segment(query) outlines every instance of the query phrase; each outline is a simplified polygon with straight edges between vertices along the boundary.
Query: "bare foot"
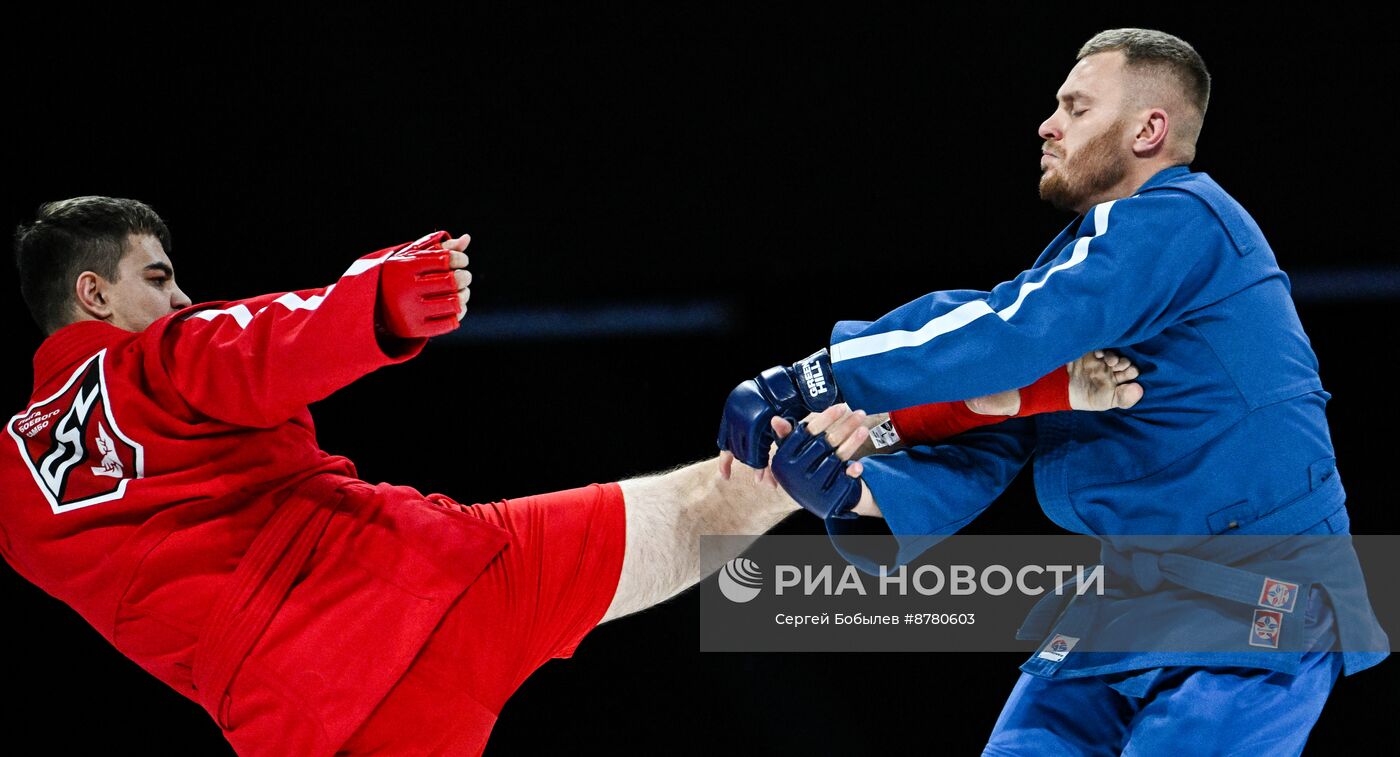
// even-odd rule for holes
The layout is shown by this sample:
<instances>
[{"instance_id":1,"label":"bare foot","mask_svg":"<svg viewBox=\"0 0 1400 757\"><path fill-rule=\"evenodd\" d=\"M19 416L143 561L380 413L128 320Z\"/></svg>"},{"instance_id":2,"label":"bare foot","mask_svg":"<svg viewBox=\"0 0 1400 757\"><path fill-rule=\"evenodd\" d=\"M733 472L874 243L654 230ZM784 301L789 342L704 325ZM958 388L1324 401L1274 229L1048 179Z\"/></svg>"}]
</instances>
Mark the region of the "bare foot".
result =
<instances>
[{"instance_id":1,"label":"bare foot","mask_svg":"<svg viewBox=\"0 0 1400 757\"><path fill-rule=\"evenodd\" d=\"M1068 365L1069 375L1069 400L1072 409L1094 411L1131 408L1143 397L1144 389L1134 381L1139 375L1138 369L1128 358L1108 349L1088 353Z\"/></svg>"}]
</instances>

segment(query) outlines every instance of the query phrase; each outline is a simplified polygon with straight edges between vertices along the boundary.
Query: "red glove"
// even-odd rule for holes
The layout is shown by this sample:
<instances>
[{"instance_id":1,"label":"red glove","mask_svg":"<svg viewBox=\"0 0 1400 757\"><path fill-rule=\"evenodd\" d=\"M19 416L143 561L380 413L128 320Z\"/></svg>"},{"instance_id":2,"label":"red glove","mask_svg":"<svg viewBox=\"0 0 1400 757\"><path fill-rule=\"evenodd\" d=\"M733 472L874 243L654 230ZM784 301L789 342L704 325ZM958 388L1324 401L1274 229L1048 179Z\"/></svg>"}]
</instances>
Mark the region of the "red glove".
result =
<instances>
[{"instance_id":1,"label":"red glove","mask_svg":"<svg viewBox=\"0 0 1400 757\"><path fill-rule=\"evenodd\" d=\"M890 412L890 421L899 439L909 443L929 443L942 440L973 428L1002 422L1011 417L1024 417L1041 413L1070 410L1068 385L1069 377L1067 368L1058 368L1028 386L1020 389L1020 408L1016 416L984 415L971 411L963 401L933 403Z\"/></svg>"},{"instance_id":2,"label":"red glove","mask_svg":"<svg viewBox=\"0 0 1400 757\"><path fill-rule=\"evenodd\" d=\"M459 306L455 276L449 264L450 254L440 243L451 238L449 233L441 231L422 238L389 255L381 267L377 318L384 331L402 338L417 338L441 335L457 328Z\"/></svg>"}]
</instances>

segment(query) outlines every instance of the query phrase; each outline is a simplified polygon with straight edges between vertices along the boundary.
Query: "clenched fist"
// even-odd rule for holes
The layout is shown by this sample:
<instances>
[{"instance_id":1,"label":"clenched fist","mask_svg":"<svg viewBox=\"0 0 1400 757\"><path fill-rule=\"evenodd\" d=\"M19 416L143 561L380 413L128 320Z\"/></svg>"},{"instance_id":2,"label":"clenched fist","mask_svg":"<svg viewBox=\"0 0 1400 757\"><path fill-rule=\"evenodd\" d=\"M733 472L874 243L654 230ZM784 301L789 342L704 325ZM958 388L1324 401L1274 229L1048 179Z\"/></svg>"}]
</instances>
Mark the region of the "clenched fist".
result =
<instances>
[{"instance_id":1,"label":"clenched fist","mask_svg":"<svg viewBox=\"0 0 1400 757\"><path fill-rule=\"evenodd\" d=\"M382 265L378 306L378 324L388 333L403 338L420 338L440 335L456 329L466 312L470 291L471 273L467 270L468 258L464 252L471 239L466 234L454 239L446 232L440 231L422 238L391 254Z\"/></svg>"}]
</instances>

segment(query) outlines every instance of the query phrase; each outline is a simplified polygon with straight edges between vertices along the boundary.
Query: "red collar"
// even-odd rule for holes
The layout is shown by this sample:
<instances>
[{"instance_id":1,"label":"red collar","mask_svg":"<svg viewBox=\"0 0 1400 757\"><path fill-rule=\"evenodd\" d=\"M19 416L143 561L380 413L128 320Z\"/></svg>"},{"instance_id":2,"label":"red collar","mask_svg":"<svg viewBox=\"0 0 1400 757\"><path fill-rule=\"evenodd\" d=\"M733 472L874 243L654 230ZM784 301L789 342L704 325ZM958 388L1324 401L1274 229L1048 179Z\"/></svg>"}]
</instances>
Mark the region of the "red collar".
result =
<instances>
[{"instance_id":1,"label":"red collar","mask_svg":"<svg viewBox=\"0 0 1400 757\"><path fill-rule=\"evenodd\" d=\"M34 390L36 391L65 369L73 366L101 349L134 337L135 333L124 330L103 321L83 320L64 326L50 335L41 343L34 356Z\"/></svg>"},{"instance_id":2,"label":"red collar","mask_svg":"<svg viewBox=\"0 0 1400 757\"><path fill-rule=\"evenodd\" d=\"M34 356L35 391L53 377L103 348L121 344L134 339L142 332L131 332L112 325L104 321L83 320L66 325L47 337L40 345ZM222 305L226 301L215 301L192 305L164 316L149 325L147 329L157 328L168 319L182 318L193 310Z\"/></svg>"}]
</instances>

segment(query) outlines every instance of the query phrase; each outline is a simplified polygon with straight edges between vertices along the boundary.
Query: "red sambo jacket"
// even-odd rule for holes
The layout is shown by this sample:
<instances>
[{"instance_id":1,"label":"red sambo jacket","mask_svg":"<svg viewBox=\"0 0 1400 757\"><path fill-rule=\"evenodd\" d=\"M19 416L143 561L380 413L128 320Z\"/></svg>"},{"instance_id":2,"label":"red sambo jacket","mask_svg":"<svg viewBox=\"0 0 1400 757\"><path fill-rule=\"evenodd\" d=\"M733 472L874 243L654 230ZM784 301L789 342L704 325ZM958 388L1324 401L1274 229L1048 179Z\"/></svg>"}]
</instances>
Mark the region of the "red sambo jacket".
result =
<instances>
[{"instance_id":1,"label":"red sambo jacket","mask_svg":"<svg viewBox=\"0 0 1400 757\"><path fill-rule=\"evenodd\" d=\"M0 448L0 553L19 574L72 607L124 654L211 713L239 754L329 755L352 734L400 677L446 610L505 545L507 532L468 515L452 500L404 487L358 481L352 461L319 450L308 405L382 366L405 361L421 351L426 339L406 341L400 354L385 354L374 334L380 264L397 246L359 258L331 287L187 307L134 334L95 320L71 324L50 335L34 356L34 388L29 407L9 420Z\"/></svg>"}]
</instances>

